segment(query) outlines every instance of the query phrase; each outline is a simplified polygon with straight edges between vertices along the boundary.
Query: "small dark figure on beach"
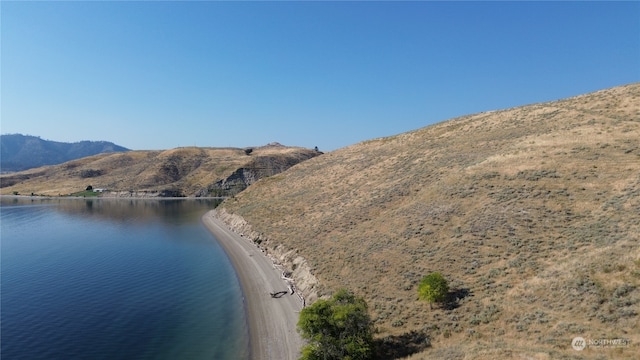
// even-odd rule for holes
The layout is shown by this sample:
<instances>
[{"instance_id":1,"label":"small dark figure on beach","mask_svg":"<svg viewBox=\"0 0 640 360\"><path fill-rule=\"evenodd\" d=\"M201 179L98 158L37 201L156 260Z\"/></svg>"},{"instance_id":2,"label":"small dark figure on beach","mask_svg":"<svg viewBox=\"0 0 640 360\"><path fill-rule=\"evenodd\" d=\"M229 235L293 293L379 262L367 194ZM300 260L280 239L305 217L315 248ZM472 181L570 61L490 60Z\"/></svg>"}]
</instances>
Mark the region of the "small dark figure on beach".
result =
<instances>
[{"instance_id":1,"label":"small dark figure on beach","mask_svg":"<svg viewBox=\"0 0 640 360\"><path fill-rule=\"evenodd\" d=\"M279 298L288 293L288 291L280 291L278 292L271 292L270 294L272 298Z\"/></svg>"}]
</instances>

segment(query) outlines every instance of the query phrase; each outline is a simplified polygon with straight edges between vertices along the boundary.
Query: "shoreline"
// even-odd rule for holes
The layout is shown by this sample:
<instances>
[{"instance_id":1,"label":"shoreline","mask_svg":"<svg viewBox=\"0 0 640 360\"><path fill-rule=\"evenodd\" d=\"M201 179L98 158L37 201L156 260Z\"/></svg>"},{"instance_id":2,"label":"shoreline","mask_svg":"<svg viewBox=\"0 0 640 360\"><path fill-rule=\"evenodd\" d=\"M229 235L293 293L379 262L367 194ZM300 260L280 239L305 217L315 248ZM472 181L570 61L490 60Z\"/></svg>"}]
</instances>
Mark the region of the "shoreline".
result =
<instances>
[{"instance_id":1,"label":"shoreline","mask_svg":"<svg viewBox=\"0 0 640 360\"><path fill-rule=\"evenodd\" d=\"M202 222L222 247L233 265L242 290L249 335L250 358L255 360L268 359L280 360L289 359L298 359L303 342L296 329L299 311L303 308L296 294L291 294L286 283L282 278L282 274L268 257L249 240L232 231L221 221L215 217L215 210L210 210L201 217ZM273 298L270 294L276 292L285 292L282 296Z\"/></svg>"},{"instance_id":2,"label":"shoreline","mask_svg":"<svg viewBox=\"0 0 640 360\"><path fill-rule=\"evenodd\" d=\"M194 197L190 196L186 197L137 197L111 196L57 196L35 195L20 195L0 194L0 198L8 198L6 199L17 198L24 199L24 198L47 199L102 199L109 200L113 199L136 200L225 200L227 197Z\"/></svg>"}]
</instances>

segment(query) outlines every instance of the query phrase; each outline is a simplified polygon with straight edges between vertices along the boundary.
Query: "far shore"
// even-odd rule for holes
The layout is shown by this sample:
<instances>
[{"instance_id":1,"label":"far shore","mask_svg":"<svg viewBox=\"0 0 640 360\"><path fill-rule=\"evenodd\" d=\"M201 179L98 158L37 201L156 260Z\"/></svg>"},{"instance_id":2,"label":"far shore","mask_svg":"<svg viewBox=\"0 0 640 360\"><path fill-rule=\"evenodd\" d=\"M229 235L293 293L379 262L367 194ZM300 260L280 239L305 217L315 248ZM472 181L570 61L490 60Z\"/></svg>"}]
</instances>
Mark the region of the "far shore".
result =
<instances>
[{"instance_id":1,"label":"far shore","mask_svg":"<svg viewBox=\"0 0 640 360\"><path fill-rule=\"evenodd\" d=\"M296 329L299 312L302 308L302 304L296 294L291 294L285 282L282 278L282 273L264 253L249 240L232 231L221 221L215 217L215 210L210 210L202 218L203 223L214 236L227 254L237 274L243 293L250 337L250 355L253 360L271 359L275 360L298 359L303 342ZM284 292L283 296L274 298L269 293Z\"/></svg>"},{"instance_id":2,"label":"far shore","mask_svg":"<svg viewBox=\"0 0 640 360\"><path fill-rule=\"evenodd\" d=\"M118 200L118 199L147 200L223 200L227 197L195 197L191 196L185 197L130 197L108 196L62 196L32 195L18 195L0 194L0 198L16 198L23 199L27 198L42 199L102 199L109 200L113 199Z\"/></svg>"}]
</instances>

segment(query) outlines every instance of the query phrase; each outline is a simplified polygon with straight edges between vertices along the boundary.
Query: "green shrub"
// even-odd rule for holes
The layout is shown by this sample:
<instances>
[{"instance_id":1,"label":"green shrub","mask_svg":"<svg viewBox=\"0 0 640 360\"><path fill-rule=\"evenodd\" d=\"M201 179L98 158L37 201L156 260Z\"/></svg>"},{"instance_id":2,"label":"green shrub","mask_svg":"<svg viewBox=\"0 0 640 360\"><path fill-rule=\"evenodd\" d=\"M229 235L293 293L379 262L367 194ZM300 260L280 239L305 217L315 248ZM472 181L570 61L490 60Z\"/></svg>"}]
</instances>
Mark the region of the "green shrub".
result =
<instances>
[{"instance_id":1,"label":"green shrub","mask_svg":"<svg viewBox=\"0 0 640 360\"><path fill-rule=\"evenodd\" d=\"M339 291L329 300L318 300L312 305L303 309L300 313L298 324L298 330L308 343L302 350L302 360L319 359L324 359L328 360L337 359L363 360L371 358L373 346L372 325L366 302L361 297L357 297L352 293L344 289Z\"/></svg>"},{"instance_id":2,"label":"green shrub","mask_svg":"<svg viewBox=\"0 0 640 360\"><path fill-rule=\"evenodd\" d=\"M424 300L430 303L430 305L436 302L444 302L446 298L449 291L449 286L447 281L439 272L435 272L425 276L421 281L418 290L419 299Z\"/></svg>"}]
</instances>

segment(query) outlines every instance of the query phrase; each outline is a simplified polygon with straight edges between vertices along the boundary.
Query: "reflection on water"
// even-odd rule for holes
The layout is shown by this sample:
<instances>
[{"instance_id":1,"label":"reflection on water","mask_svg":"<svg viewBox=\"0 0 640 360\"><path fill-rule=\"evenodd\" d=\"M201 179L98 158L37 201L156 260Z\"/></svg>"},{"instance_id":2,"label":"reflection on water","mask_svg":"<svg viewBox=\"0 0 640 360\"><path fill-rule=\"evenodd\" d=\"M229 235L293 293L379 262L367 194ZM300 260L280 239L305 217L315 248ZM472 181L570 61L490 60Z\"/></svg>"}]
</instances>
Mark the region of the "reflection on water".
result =
<instances>
[{"instance_id":1,"label":"reflection on water","mask_svg":"<svg viewBox=\"0 0 640 360\"><path fill-rule=\"evenodd\" d=\"M58 198L36 197L0 197L0 206L15 205L55 205L57 209L72 215L83 216L89 216L99 219L118 221L128 221L134 218L136 222L155 221L161 219L165 221L176 222L193 221L194 217L199 217L207 210L215 208L222 200L218 199L138 199L86 198Z\"/></svg>"},{"instance_id":2,"label":"reflection on water","mask_svg":"<svg viewBox=\"0 0 640 360\"><path fill-rule=\"evenodd\" d=\"M200 222L201 215L218 204L213 199L183 200L3 198L0 204L2 303L0 341L2 359L239 359L247 357L248 339L241 292L233 269L222 249Z\"/></svg>"}]
</instances>

